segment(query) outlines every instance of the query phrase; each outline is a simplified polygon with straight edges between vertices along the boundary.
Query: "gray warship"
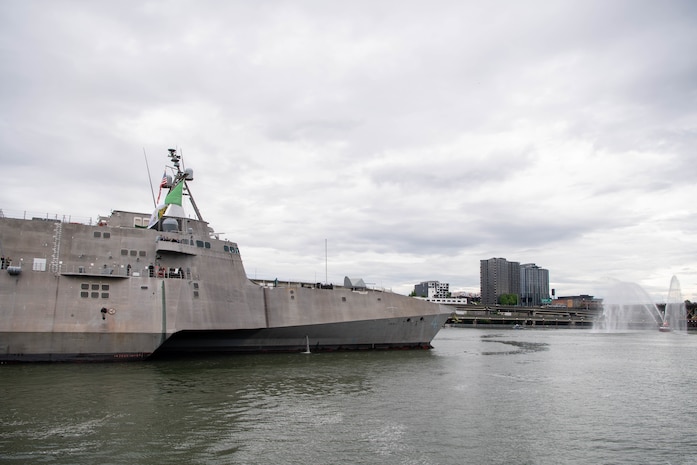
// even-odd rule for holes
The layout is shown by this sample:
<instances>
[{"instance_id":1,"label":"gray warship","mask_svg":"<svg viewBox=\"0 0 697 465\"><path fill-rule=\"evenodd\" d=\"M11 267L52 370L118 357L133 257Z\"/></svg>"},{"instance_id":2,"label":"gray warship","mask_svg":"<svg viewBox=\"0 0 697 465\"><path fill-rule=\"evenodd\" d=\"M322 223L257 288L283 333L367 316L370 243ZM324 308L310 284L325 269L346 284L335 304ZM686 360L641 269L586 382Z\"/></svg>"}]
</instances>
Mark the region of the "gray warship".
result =
<instances>
[{"instance_id":1,"label":"gray warship","mask_svg":"<svg viewBox=\"0 0 697 465\"><path fill-rule=\"evenodd\" d=\"M116 210L92 224L45 218L13 218L0 214L0 363L23 362L133 361L203 353L238 353L431 348L431 342L451 313L444 307L387 291L367 288L347 278L343 287L319 283L256 283L247 277L237 244L223 239L204 221L189 189L194 172L183 168L180 154L170 148L170 174L163 177L162 187L168 193L152 214ZM182 203L187 197L195 212L195 218L187 217Z\"/></svg>"}]
</instances>

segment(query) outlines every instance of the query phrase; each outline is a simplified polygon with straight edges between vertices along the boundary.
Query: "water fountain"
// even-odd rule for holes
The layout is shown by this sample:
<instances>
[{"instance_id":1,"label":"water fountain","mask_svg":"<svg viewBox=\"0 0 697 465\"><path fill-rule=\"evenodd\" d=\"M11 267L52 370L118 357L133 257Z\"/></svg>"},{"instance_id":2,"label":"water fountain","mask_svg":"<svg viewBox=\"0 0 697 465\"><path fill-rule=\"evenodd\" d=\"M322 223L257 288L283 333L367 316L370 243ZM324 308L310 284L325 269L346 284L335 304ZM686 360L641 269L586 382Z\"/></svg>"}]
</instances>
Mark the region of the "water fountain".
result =
<instances>
[{"instance_id":1,"label":"water fountain","mask_svg":"<svg viewBox=\"0 0 697 465\"><path fill-rule=\"evenodd\" d=\"M664 316L664 325L673 331L686 333L687 327L686 307L681 292L680 284L676 276L673 276L671 280Z\"/></svg>"},{"instance_id":2,"label":"water fountain","mask_svg":"<svg viewBox=\"0 0 697 465\"><path fill-rule=\"evenodd\" d=\"M665 312L661 312L643 288L635 283L616 281L608 289L603 301L603 311L594 325L594 329L610 332L634 330L655 330L659 328L666 331L686 332L686 312L677 278L673 276L671 282L669 294Z\"/></svg>"}]
</instances>

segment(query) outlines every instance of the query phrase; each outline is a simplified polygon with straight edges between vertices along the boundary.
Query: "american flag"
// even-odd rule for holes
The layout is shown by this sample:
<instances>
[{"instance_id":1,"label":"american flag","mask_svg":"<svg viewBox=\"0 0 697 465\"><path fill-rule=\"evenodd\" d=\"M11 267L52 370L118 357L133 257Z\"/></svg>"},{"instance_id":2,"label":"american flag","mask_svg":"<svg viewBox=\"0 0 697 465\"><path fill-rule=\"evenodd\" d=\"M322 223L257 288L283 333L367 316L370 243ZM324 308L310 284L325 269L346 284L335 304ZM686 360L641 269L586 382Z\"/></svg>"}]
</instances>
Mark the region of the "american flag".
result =
<instances>
[{"instance_id":1,"label":"american flag","mask_svg":"<svg viewBox=\"0 0 697 465\"><path fill-rule=\"evenodd\" d=\"M167 186L167 181L166 170L163 174L163 176L160 185L158 196L156 203L159 205L159 201L161 196L162 188Z\"/></svg>"}]
</instances>

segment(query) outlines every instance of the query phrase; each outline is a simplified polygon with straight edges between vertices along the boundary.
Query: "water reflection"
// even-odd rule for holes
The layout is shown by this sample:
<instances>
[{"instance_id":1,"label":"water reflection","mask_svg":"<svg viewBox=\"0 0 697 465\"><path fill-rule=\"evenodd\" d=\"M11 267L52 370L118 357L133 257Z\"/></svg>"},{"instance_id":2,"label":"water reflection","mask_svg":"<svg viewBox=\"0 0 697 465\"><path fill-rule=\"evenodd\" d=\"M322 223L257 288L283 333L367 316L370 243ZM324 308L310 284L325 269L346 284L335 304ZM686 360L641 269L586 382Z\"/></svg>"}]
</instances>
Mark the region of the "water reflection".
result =
<instances>
[{"instance_id":1,"label":"water reflection","mask_svg":"<svg viewBox=\"0 0 697 465\"><path fill-rule=\"evenodd\" d=\"M523 354L532 352L536 352L548 350L549 348L547 343L528 342L520 341L492 340L485 340L485 342L495 342L510 345L518 348L516 350L504 351L485 351L480 354L485 355L508 355Z\"/></svg>"},{"instance_id":2,"label":"water reflection","mask_svg":"<svg viewBox=\"0 0 697 465\"><path fill-rule=\"evenodd\" d=\"M524 354L533 352L537 352L549 350L549 344L542 342L520 341L513 340L499 339L504 336L501 334L487 334L481 336L482 342L493 343L498 343L516 347L516 350L481 351L481 355L509 355Z\"/></svg>"}]
</instances>

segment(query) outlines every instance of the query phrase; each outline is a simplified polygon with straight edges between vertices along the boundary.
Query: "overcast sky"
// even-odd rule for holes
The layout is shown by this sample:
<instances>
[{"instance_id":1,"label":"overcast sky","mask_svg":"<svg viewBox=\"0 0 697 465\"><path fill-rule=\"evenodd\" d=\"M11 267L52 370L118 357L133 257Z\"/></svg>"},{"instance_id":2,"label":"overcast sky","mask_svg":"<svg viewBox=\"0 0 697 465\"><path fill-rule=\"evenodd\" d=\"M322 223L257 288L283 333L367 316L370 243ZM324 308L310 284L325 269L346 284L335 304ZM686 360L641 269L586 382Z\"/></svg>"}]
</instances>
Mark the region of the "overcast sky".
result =
<instances>
[{"instance_id":1,"label":"overcast sky","mask_svg":"<svg viewBox=\"0 0 697 465\"><path fill-rule=\"evenodd\" d=\"M156 187L162 174L168 148L178 148L196 175L190 187L206 221L226 238L238 242L249 277L320 281L341 282L348 275L407 295L422 280L449 282L451 290L479 292L479 260L498 257L547 268L557 295L591 294L600 297L608 278L639 283L657 301L665 300L673 274L680 280L684 298L697 301L697 221L697 3L693 1L252 1L4 1L0 2L0 154L3 173L0 206L6 215L27 213L92 218L118 210L150 212L154 208L144 152Z\"/></svg>"}]
</instances>

